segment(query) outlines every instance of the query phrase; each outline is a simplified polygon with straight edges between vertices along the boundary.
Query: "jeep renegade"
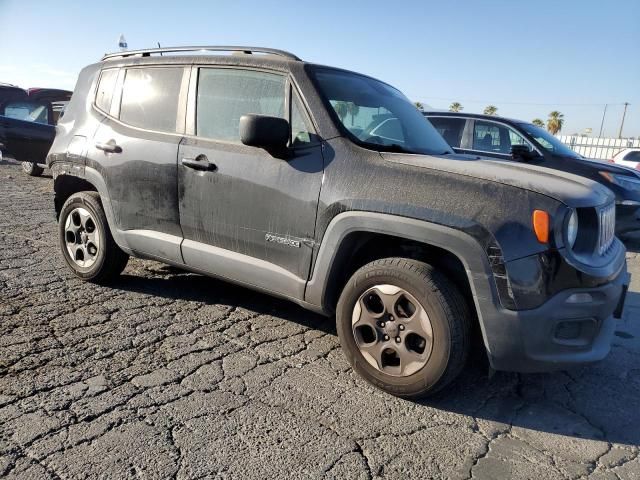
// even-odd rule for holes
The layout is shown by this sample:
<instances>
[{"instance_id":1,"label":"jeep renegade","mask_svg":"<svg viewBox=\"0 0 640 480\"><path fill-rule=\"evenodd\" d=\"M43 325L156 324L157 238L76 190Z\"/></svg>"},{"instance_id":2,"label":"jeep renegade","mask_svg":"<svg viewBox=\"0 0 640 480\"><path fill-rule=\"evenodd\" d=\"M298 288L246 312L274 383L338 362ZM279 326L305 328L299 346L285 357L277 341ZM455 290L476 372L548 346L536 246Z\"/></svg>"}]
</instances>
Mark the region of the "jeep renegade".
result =
<instances>
[{"instance_id":1,"label":"jeep renegade","mask_svg":"<svg viewBox=\"0 0 640 480\"><path fill-rule=\"evenodd\" d=\"M241 47L178 47L114 53L83 69L46 161L53 173L61 252L72 271L81 279L101 283L114 279L124 268L130 255L157 260L191 271L221 278L294 301L307 308L335 317L341 344L352 367L370 382L395 395L413 397L433 393L454 379L464 366L475 330L483 343L492 366L497 370L540 371L603 358L608 352L628 281L624 247L615 236L615 198L608 189L587 179L539 167L457 154L400 91L369 76L304 62L290 53L272 49Z\"/></svg>"}]
</instances>

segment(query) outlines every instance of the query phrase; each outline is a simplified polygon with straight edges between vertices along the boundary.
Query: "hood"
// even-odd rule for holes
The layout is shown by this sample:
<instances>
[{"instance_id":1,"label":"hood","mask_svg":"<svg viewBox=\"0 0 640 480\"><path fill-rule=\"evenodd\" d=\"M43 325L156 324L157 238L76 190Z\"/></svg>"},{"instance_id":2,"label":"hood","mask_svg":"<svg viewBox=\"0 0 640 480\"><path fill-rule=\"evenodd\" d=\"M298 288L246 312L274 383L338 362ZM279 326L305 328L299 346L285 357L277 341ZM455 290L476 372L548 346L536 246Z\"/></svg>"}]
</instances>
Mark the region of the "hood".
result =
<instances>
[{"instance_id":1,"label":"hood","mask_svg":"<svg viewBox=\"0 0 640 480\"><path fill-rule=\"evenodd\" d=\"M391 153L387 152L381 152L382 157L389 161L471 177L512 186L524 189L553 198L571 207L599 206L614 201L614 195L610 190L596 182L583 177L560 171L538 166L495 159L491 159L469 155L458 154L442 156Z\"/></svg>"},{"instance_id":2,"label":"hood","mask_svg":"<svg viewBox=\"0 0 640 480\"><path fill-rule=\"evenodd\" d=\"M596 159L582 158L584 159L576 160L592 166L599 171L603 171L615 174L618 174L630 176L640 179L640 173L639 171L629 167Z\"/></svg>"}]
</instances>

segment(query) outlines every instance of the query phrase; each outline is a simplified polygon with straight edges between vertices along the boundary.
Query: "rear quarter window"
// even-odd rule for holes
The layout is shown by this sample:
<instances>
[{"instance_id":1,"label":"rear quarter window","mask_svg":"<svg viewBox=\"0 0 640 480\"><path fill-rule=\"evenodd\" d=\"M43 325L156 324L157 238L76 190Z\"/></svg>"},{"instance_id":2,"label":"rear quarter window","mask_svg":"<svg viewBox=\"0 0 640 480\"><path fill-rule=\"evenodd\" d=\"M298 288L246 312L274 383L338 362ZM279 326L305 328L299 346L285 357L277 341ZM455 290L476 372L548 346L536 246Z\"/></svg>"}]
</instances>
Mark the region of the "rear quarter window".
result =
<instances>
[{"instance_id":1,"label":"rear quarter window","mask_svg":"<svg viewBox=\"0 0 640 480\"><path fill-rule=\"evenodd\" d=\"M109 69L107 70L103 70L100 77L96 94L95 104L97 108L106 113L109 113L116 83L118 70L116 69Z\"/></svg>"}]
</instances>

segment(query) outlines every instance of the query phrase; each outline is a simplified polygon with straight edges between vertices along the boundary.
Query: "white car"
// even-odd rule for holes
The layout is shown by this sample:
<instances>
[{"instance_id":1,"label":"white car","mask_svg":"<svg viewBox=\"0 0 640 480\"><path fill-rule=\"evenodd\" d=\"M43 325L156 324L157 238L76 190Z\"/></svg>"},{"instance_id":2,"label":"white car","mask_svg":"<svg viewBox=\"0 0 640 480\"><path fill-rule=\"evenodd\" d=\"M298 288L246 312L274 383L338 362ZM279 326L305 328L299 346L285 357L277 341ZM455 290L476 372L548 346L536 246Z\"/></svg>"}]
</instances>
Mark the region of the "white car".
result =
<instances>
[{"instance_id":1,"label":"white car","mask_svg":"<svg viewBox=\"0 0 640 480\"><path fill-rule=\"evenodd\" d=\"M619 165L628 167L640 170L640 148L626 148L617 153L612 159L611 162Z\"/></svg>"}]
</instances>

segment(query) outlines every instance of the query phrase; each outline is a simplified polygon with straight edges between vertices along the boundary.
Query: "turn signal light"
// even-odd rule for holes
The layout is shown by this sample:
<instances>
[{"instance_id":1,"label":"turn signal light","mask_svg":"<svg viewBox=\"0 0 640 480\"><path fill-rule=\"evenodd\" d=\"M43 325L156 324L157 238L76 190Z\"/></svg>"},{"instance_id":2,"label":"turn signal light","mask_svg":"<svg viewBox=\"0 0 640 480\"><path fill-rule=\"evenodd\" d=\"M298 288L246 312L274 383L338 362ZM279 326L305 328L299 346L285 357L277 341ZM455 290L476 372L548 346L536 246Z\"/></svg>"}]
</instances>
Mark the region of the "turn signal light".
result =
<instances>
[{"instance_id":1,"label":"turn signal light","mask_svg":"<svg viewBox=\"0 0 640 480\"><path fill-rule=\"evenodd\" d=\"M532 217L533 228L536 235L538 241L544 244L548 243L549 239L549 215L546 211L540 210L534 210Z\"/></svg>"}]
</instances>

